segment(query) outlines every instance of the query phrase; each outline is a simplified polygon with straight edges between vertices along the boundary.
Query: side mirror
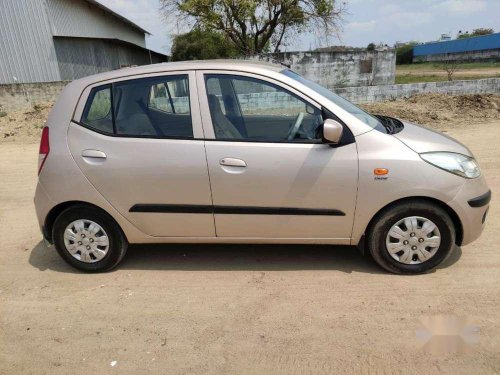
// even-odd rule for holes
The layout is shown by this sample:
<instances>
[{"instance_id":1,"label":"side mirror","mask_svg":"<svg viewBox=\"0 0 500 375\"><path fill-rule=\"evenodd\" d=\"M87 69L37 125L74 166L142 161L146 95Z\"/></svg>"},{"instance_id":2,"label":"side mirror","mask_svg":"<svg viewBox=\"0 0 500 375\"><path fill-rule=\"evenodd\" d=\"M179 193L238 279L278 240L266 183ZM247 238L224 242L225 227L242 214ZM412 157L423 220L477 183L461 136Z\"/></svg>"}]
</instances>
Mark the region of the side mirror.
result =
<instances>
[{"instance_id":1,"label":"side mirror","mask_svg":"<svg viewBox=\"0 0 500 375\"><path fill-rule=\"evenodd\" d=\"M340 143L342 137L343 131L343 126L337 121L330 119L325 119L323 126L323 142L326 143L336 144Z\"/></svg>"}]
</instances>

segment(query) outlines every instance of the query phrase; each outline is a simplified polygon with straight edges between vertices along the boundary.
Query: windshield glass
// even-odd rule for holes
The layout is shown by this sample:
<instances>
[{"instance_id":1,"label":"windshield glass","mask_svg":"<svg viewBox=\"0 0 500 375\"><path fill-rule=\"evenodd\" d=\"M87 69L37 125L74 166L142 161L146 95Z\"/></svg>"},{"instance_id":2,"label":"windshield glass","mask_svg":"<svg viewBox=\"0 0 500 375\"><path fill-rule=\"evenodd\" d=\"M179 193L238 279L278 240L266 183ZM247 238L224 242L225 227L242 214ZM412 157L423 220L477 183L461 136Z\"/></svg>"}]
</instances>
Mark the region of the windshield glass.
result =
<instances>
[{"instance_id":1,"label":"windshield glass","mask_svg":"<svg viewBox=\"0 0 500 375\"><path fill-rule=\"evenodd\" d=\"M380 121L375 117L364 111L352 103L331 91L324 87L301 76L291 70L285 69L281 73L303 84L331 101L363 122L373 128L381 125Z\"/></svg>"}]
</instances>

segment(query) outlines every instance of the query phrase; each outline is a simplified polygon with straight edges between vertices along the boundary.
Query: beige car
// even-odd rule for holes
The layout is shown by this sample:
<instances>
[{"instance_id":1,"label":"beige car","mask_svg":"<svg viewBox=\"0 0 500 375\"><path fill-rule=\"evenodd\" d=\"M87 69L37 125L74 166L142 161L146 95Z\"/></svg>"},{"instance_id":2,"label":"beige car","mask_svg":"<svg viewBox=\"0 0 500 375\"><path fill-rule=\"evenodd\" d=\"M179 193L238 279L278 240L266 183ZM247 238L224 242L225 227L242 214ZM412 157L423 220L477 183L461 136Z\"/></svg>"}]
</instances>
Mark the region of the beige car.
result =
<instances>
[{"instance_id":1,"label":"beige car","mask_svg":"<svg viewBox=\"0 0 500 375\"><path fill-rule=\"evenodd\" d=\"M377 263L388 271L398 273L421 273L434 268L451 253L455 245L464 245L476 240L483 230L491 194L476 161L467 147L442 134L392 118L370 115L332 92L278 65L220 60L161 64L120 70L83 78L67 85L51 113L42 134L39 159L39 180L35 197L37 216L44 236L70 265L85 271L110 270L122 260L130 243L284 243L353 245L369 251Z\"/></svg>"}]
</instances>

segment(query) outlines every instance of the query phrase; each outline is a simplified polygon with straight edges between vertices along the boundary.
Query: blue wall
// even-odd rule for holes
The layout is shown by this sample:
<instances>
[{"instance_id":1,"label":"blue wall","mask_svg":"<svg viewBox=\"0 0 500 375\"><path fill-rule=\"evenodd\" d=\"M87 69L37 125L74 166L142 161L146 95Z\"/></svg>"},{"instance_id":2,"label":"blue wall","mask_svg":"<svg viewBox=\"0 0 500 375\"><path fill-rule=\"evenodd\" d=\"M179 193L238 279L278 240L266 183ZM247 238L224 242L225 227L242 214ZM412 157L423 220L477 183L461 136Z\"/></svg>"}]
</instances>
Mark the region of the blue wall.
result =
<instances>
[{"instance_id":1,"label":"blue wall","mask_svg":"<svg viewBox=\"0 0 500 375\"><path fill-rule=\"evenodd\" d=\"M455 53L484 50L495 49L500 49L500 33L493 34L467 38L440 42L436 42L414 46L413 55L416 56L433 55L438 54Z\"/></svg>"}]
</instances>

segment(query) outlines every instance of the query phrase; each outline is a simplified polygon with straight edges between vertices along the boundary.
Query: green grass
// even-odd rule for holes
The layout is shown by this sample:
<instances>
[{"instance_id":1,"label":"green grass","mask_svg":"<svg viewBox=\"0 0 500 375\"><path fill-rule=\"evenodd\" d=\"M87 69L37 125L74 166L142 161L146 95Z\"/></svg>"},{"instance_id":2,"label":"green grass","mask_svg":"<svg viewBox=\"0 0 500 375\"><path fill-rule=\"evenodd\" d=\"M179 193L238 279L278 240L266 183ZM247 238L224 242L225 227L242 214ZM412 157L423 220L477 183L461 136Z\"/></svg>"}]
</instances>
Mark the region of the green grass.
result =
<instances>
[{"instance_id":1,"label":"green grass","mask_svg":"<svg viewBox=\"0 0 500 375\"><path fill-rule=\"evenodd\" d=\"M430 75L420 75L404 74L402 75L397 75L395 81L396 84L421 83L426 82L435 82L446 81L448 80L446 76ZM458 76L453 78L454 81L459 80L472 80L488 78L500 78L500 73L495 75L489 76L480 75L464 76Z\"/></svg>"},{"instance_id":2,"label":"green grass","mask_svg":"<svg viewBox=\"0 0 500 375\"><path fill-rule=\"evenodd\" d=\"M398 65L396 66L396 70L405 71L434 70L440 70L438 62L424 62L426 63L421 63ZM472 63L459 63L459 69L493 69L497 68L500 69L500 62L476 62Z\"/></svg>"},{"instance_id":3,"label":"green grass","mask_svg":"<svg viewBox=\"0 0 500 375\"><path fill-rule=\"evenodd\" d=\"M490 68L496 68L500 69L500 62L478 62L476 63L463 63L459 65L460 69L471 69Z\"/></svg>"}]
</instances>

